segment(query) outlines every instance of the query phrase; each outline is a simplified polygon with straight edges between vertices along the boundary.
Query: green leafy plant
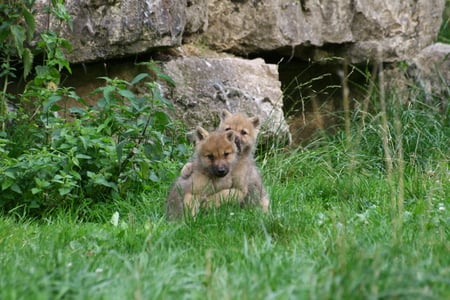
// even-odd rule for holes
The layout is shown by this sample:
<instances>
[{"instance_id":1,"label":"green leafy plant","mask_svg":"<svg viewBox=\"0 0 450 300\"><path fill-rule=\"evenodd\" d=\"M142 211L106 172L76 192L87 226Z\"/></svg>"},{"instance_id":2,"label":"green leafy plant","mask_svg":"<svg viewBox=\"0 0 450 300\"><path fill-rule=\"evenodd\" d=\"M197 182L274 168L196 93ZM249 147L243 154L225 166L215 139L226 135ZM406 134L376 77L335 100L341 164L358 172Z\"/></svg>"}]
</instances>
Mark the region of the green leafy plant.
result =
<instances>
[{"instance_id":1,"label":"green leafy plant","mask_svg":"<svg viewBox=\"0 0 450 300\"><path fill-rule=\"evenodd\" d=\"M88 204L140 196L163 178L172 175L160 163L173 157L187 156L185 142L176 131L178 127L170 118L171 103L162 96L158 81L174 84L168 76L162 73L155 62L144 62L149 72L139 74L129 82L118 78L102 77L106 84L91 93L99 99L94 107L87 107L82 99L70 88L60 87L61 71L71 72L70 65L64 54L64 50L70 50L71 46L59 33L63 24L71 25L71 19L62 2L54 0L48 8L48 13L57 20L56 32L48 30L40 34L35 51L42 53L42 62L34 67L33 77L28 81L22 94L15 96L16 108L13 126L4 126L0 142L0 209L4 211L18 210L35 215L42 215L54 209L70 206L90 206ZM80 103L80 107L67 109L60 104L69 98ZM16 53L24 50L15 45Z\"/></svg>"},{"instance_id":2,"label":"green leafy plant","mask_svg":"<svg viewBox=\"0 0 450 300\"><path fill-rule=\"evenodd\" d=\"M9 157L5 151L0 163L1 199L3 208L8 210L21 205L36 212L46 211L58 207L80 203L106 201L125 198L131 194L137 195L151 189L152 183L158 182L161 178L172 175L157 165L173 156L186 156L187 152L184 144L173 139L175 126L167 112L170 111L171 103L160 94L158 85L153 81L143 82L151 77L148 73L140 73L130 82L119 79L104 78L106 85L97 89L92 93L99 95L98 104L89 108L73 108L69 111L77 117L70 122L48 113L61 110L57 103L62 97L55 96L44 103L38 119L45 120L45 125L36 129L42 138L39 143L14 158ZM141 96L131 90L139 84L143 86L144 92ZM4 141L4 148L9 149L14 148L14 143ZM154 70L157 65L151 65Z\"/></svg>"},{"instance_id":3,"label":"green leafy plant","mask_svg":"<svg viewBox=\"0 0 450 300\"><path fill-rule=\"evenodd\" d=\"M0 131L5 131L5 122L9 119L8 112L8 102L13 96L6 91L10 80L16 78L17 68L22 68L24 77L28 76L31 70L33 62L33 55L29 45L32 39L35 28L34 16L31 11L34 1L8 1L0 3L0 62L1 66L0 79L3 83L0 93Z\"/></svg>"},{"instance_id":4,"label":"green leafy plant","mask_svg":"<svg viewBox=\"0 0 450 300\"><path fill-rule=\"evenodd\" d=\"M62 96L66 90L57 88L60 82L60 74L63 68L70 73L70 66L64 55L64 50L71 50L71 44L59 35L64 24L69 24L69 28L72 28L71 15L67 12L62 0L53 0L47 8L49 15L57 26L56 32L48 29L35 35L35 22L32 10L35 1L10 1L0 4L0 16L1 20L0 31L0 57L2 65L2 70L0 77L3 81L3 88L0 95L0 132L5 136L6 124L17 117L11 108L13 103L17 104L19 109L25 107L29 114L22 111L21 117L33 120L38 114L39 109L43 106L46 99ZM21 67L23 71L22 77L26 80L32 73L33 79L28 82L22 96L18 100L17 95L10 94L7 90L10 80L19 76L18 71ZM42 57L42 63L37 65L34 57Z\"/></svg>"}]
</instances>

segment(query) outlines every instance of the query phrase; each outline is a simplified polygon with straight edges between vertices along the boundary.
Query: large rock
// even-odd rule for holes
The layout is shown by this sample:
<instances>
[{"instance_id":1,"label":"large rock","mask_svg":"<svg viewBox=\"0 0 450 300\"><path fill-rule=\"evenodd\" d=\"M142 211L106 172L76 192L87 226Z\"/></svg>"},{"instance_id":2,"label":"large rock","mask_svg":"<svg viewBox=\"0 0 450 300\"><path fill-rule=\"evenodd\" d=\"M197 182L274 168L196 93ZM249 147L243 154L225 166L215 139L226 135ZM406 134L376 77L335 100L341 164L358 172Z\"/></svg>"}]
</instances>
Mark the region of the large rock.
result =
<instances>
[{"instance_id":1,"label":"large rock","mask_svg":"<svg viewBox=\"0 0 450 300\"><path fill-rule=\"evenodd\" d=\"M187 0L186 5L187 3L186 12L186 17L187 21L183 38L189 35L203 32L207 29L208 25L208 19L207 0Z\"/></svg>"},{"instance_id":2,"label":"large rock","mask_svg":"<svg viewBox=\"0 0 450 300\"><path fill-rule=\"evenodd\" d=\"M156 48L180 45L187 21L186 15L187 3L181 0L150 0L146 1L132 0L127 1L121 0L65 0L65 5L73 20L73 31L69 30L67 24L62 24L53 17L51 19L45 12L45 8L48 4L48 0L37 0L35 6L38 13L36 17L38 32L48 28L56 32L62 31L62 36L68 40L73 46L73 51L66 55L71 63L90 61L140 53ZM198 19L194 19L189 23L192 30L199 30L203 23ZM195 4L191 10L199 7Z\"/></svg>"},{"instance_id":3,"label":"large rock","mask_svg":"<svg viewBox=\"0 0 450 300\"><path fill-rule=\"evenodd\" d=\"M379 0L329 0L325 1L263 0L151 0L144 1L132 0L66 0L65 4L73 20L73 31L68 30L66 24L62 24L53 17L50 19L44 8L50 2L46 0L36 0L38 32L48 28L59 33L62 29L63 36L72 43L74 50L66 56L73 62L84 62L141 53L149 50L180 45L183 40L193 40L197 35L203 44L221 51L229 51L242 55L264 51L278 51L282 54L317 60L324 56L337 55L350 57L353 62L359 62L376 57L381 49L383 61L395 61L409 58L430 44L435 38L440 26L445 0L407 0L401 1Z\"/></svg>"},{"instance_id":4,"label":"large rock","mask_svg":"<svg viewBox=\"0 0 450 300\"><path fill-rule=\"evenodd\" d=\"M450 44L435 43L425 48L411 59L400 64L393 64L387 65L384 74L385 76L386 90L392 92L396 98L405 103L412 99L421 99L431 105L444 108L449 104L450 94Z\"/></svg>"},{"instance_id":5,"label":"large rock","mask_svg":"<svg viewBox=\"0 0 450 300\"><path fill-rule=\"evenodd\" d=\"M330 55L344 55L350 57L353 63L377 57L381 49L383 62L401 60L414 56L418 51L432 43L436 36L441 23L444 0L408 0L402 1L380 0L351 0L303 1L284 0L238 1L208 0L209 26L205 36L209 45L220 51L228 51L244 55L261 51L278 51L284 54L306 58L318 59Z\"/></svg>"},{"instance_id":6,"label":"large rock","mask_svg":"<svg viewBox=\"0 0 450 300\"><path fill-rule=\"evenodd\" d=\"M437 98L440 103L444 104L448 104L450 96L450 45L448 44L436 43L422 50L418 55L414 57L410 66L408 72L424 90L429 101Z\"/></svg>"},{"instance_id":7,"label":"large rock","mask_svg":"<svg viewBox=\"0 0 450 300\"><path fill-rule=\"evenodd\" d=\"M263 124L261 132L261 137L277 137L279 141L290 142L290 136L288 127L284 119L282 108L283 104L282 99L281 85L278 79L277 65L267 64L261 59L248 60L239 58L229 57L202 58L194 57L182 57L164 64L163 71L170 76L176 83L176 87L166 91L166 95L175 103L177 118L181 119L192 128L200 124L207 128L215 128L218 124L218 112L225 108L232 112L244 112L250 115L259 116Z\"/></svg>"}]
</instances>

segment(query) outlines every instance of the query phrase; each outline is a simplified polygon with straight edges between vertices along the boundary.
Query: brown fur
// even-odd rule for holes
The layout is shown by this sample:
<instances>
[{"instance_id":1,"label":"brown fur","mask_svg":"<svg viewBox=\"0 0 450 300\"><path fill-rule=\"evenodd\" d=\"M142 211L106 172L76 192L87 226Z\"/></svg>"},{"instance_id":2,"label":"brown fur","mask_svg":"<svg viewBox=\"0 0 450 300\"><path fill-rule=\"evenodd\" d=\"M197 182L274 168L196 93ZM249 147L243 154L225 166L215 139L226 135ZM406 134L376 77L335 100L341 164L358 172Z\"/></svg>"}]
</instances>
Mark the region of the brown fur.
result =
<instances>
[{"instance_id":1,"label":"brown fur","mask_svg":"<svg viewBox=\"0 0 450 300\"><path fill-rule=\"evenodd\" d=\"M221 121L218 130L221 131L233 131L236 135L236 143L240 149L238 156L238 161L232 171L232 184L233 192L238 191L239 195L238 199L243 205L248 204L259 205L264 212L268 212L270 201L263 185L261 176L253 158L254 151L260 123L258 117L249 117L241 113L231 114L228 110L223 110L220 116ZM181 172L181 178L188 178L192 172L192 163L187 163L183 168ZM212 196L216 198L224 198L230 194L230 190L225 189Z\"/></svg>"},{"instance_id":2,"label":"brown fur","mask_svg":"<svg viewBox=\"0 0 450 300\"><path fill-rule=\"evenodd\" d=\"M259 205L264 212L268 212L270 201L263 185L262 178L254 160L254 153L260 122L258 117L249 117L241 113L231 114L228 110L223 110L221 116L221 121L218 130L231 131L235 132L241 150L238 156L238 162L232 172L233 184L233 188L243 191L246 196L242 204Z\"/></svg>"},{"instance_id":3,"label":"brown fur","mask_svg":"<svg viewBox=\"0 0 450 300\"><path fill-rule=\"evenodd\" d=\"M167 201L167 216L171 219L175 219L181 217L186 208L192 215L196 214L200 206L220 205L220 197L225 193L214 195L221 191L228 191L229 194L237 195L237 191L232 190L232 179L231 172L237 162L237 149L234 132L213 132L209 133L199 126L196 131L196 149L193 161L190 166L192 173L188 178L181 176L176 180L169 193Z\"/></svg>"},{"instance_id":4,"label":"brown fur","mask_svg":"<svg viewBox=\"0 0 450 300\"><path fill-rule=\"evenodd\" d=\"M227 131L231 130L234 131L241 146L240 157L253 156L254 148L255 150L257 136L259 132L259 128L260 122L258 117L249 117L244 114L240 113L232 114L227 110L223 110L220 116L220 123L218 129L220 131Z\"/></svg>"}]
</instances>

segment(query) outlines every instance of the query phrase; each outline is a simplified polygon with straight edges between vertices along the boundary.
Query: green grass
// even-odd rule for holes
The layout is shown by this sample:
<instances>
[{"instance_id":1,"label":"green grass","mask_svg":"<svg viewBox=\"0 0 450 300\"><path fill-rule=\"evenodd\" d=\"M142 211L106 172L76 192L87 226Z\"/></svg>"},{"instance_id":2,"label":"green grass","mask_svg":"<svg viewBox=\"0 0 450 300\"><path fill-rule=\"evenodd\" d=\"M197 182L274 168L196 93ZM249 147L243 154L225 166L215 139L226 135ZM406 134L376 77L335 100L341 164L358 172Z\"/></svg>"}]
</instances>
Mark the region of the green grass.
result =
<instances>
[{"instance_id":1,"label":"green grass","mask_svg":"<svg viewBox=\"0 0 450 300\"><path fill-rule=\"evenodd\" d=\"M164 216L165 197L172 182L162 183L138 199L130 197L114 203L89 203L82 207L73 207L52 211L39 220L23 216L19 208L0 216L0 299L290 299L450 299L450 125L448 100L438 109L411 99L408 107L388 106L387 124L383 124L383 111L367 115L363 127L357 111L351 121L351 137L340 131L334 137L324 136L305 148L259 154L259 162L272 203L272 212L266 215L254 209L243 209L230 205L182 222L168 222ZM449 21L444 19L438 41L449 42ZM178 162L163 162L168 174L177 169ZM448 16L448 1L444 18Z\"/></svg>"},{"instance_id":2,"label":"green grass","mask_svg":"<svg viewBox=\"0 0 450 300\"><path fill-rule=\"evenodd\" d=\"M439 42L446 43L450 43L450 1L446 0L442 18L443 18L437 40Z\"/></svg>"},{"instance_id":3,"label":"green grass","mask_svg":"<svg viewBox=\"0 0 450 300\"><path fill-rule=\"evenodd\" d=\"M272 211L267 216L255 209L242 209L229 205L182 222L167 222L164 217L165 196L171 183L164 184L141 199L127 199L113 204L102 204L89 208L73 208L66 211L56 211L45 219L31 220L14 214L0 217L0 299L448 299L450 295L450 189L449 150L450 138L448 114L423 107L412 107L393 114L402 122L401 145L396 144L396 133L393 128L389 138L394 167L390 172L386 168L379 117L368 118L364 128L356 128L359 122L354 121L350 146L344 133L322 138L307 148L267 153L259 156L259 162L272 203ZM117 223L109 221L116 210L120 215ZM405 160L403 169L400 163L401 156Z\"/></svg>"}]
</instances>

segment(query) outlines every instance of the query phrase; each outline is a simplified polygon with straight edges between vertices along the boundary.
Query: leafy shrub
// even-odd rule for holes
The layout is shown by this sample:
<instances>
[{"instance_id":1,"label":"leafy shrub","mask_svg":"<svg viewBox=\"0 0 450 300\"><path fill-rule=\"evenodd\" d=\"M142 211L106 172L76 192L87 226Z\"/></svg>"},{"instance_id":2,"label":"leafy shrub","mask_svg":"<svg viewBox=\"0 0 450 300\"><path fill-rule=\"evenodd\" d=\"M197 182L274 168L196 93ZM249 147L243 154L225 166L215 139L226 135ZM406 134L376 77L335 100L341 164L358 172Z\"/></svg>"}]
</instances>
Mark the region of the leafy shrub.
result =
<instances>
[{"instance_id":1,"label":"leafy shrub","mask_svg":"<svg viewBox=\"0 0 450 300\"><path fill-rule=\"evenodd\" d=\"M129 82L120 79L102 78L106 84L92 92L99 97L94 107L74 107L66 111L59 103L70 98L84 105L84 101L72 89L59 87L60 74L63 69L70 72L70 66L64 55L63 49L70 49L70 44L56 33L48 31L40 35L36 51L41 51L44 58L41 65L36 65L22 95L6 95L6 87L3 94L1 106L6 106L6 100L13 98L17 108L13 113L2 111L2 127L0 131L0 209L4 212L19 210L32 215L41 215L58 208L78 206L126 198L140 198L164 177L174 177L167 169L166 160L173 156L187 156L184 137L175 131L179 128L170 118L171 103L161 95L158 80L173 84L169 77L161 73L154 62L143 63L149 68L149 73L141 73ZM53 1L48 11L58 20L70 24L70 16L60 1ZM14 120L6 122L13 114ZM29 26L21 29L33 29ZM12 74L7 73L6 80ZM13 122L9 127L4 125ZM5 54L5 46L1 49Z\"/></svg>"},{"instance_id":2,"label":"leafy shrub","mask_svg":"<svg viewBox=\"0 0 450 300\"><path fill-rule=\"evenodd\" d=\"M9 210L20 205L28 210L32 209L39 212L61 206L86 202L96 202L124 198L144 192L152 188L151 184L170 174L166 174L164 167L159 165L163 161L173 156L184 156L187 152L183 143L177 143L170 137L176 128L167 112L172 105L160 95L158 87L154 82L143 83L149 91L142 96L137 96L130 88L148 78L149 74L141 73L130 82L117 79L104 78L107 84L93 92L100 94L98 104L90 108L74 108L69 111L78 117L69 122L50 113L61 110L57 103L64 98L56 94L44 101L40 115L41 124L35 121L28 124L36 134L33 140L34 145L15 157L8 155L12 152L18 152L16 148L22 149L21 140L16 140L18 132L11 131L10 135L15 138L1 140L3 149L0 164L1 199L0 206L4 209Z\"/></svg>"},{"instance_id":3,"label":"leafy shrub","mask_svg":"<svg viewBox=\"0 0 450 300\"><path fill-rule=\"evenodd\" d=\"M0 131L4 131L8 117L9 107L8 102L14 97L7 92L7 89L9 80L16 78L17 69L22 67L24 78L30 73L33 60L33 54L27 44L32 41L35 25L34 18L31 12L32 2L26 1L8 1L0 4L0 62L1 68L0 75L0 79L3 83L0 92Z\"/></svg>"}]
</instances>

